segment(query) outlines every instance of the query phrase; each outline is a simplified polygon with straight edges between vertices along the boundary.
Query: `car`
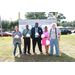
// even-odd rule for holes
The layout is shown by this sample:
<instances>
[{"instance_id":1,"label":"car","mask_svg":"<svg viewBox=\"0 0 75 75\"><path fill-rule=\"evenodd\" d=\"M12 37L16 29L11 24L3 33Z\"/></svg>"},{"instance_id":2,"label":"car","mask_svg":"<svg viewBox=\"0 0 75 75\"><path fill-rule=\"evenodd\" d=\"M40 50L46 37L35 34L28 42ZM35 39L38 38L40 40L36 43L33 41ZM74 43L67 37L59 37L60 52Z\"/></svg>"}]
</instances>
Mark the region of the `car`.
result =
<instances>
[{"instance_id":1,"label":"car","mask_svg":"<svg viewBox=\"0 0 75 75\"><path fill-rule=\"evenodd\" d=\"M71 31L67 30L68 29L64 29L62 30L61 31L62 36L63 34L67 34L65 35L70 34L71 34Z\"/></svg>"},{"instance_id":2,"label":"car","mask_svg":"<svg viewBox=\"0 0 75 75\"><path fill-rule=\"evenodd\" d=\"M7 32L3 32L3 36L12 36L12 34ZM1 33L0 31L0 35L1 37Z\"/></svg>"},{"instance_id":3,"label":"car","mask_svg":"<svg viewBox=\"0 0 75 75\"><path fill-rule=\"evenodd\" d=\"M75 33L75 30L70 31L73 33Z\"/></svg>"}]
</instances>

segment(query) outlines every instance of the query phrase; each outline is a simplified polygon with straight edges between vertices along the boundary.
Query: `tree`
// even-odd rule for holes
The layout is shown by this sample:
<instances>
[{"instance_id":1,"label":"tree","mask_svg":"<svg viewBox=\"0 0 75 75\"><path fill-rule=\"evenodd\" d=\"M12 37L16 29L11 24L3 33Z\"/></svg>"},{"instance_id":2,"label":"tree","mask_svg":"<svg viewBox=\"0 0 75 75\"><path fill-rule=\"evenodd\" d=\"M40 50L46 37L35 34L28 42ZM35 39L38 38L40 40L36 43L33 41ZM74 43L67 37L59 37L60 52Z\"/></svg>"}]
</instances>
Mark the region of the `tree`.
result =
<instances>
[{"instance_id":1,"label":"tree","mask_svg":"<svg viewBox=\"0 0 75 75\"><path fill-rule=\"evenodd\" d=\"M6 31L7 30L11 30L9 31L14 30L15 25L16 26L18 26L18 20L14 21L12 21L2 20L1 24L2 22L2 28Z\"/></svg>"},{"instance_id":2,"label":"tree","mask_svg":"<svg viewBox=\"0 0 75 75\"><path fill-rule=\"evenodd\" d=\"M9 25L9 21L5 20L6 21L2 20L1 24L2 22L2 28L6 31L7 30Z\"/></svg>"},{"instance_id":3,"label":"tree","mask_svg":"<svg viewBox=\"0 0 75 75\"><path fill-rule=\"evenodd\" d=\"M57 11L57 21L59 22L64 19L66 19L66 18L62 13L58 13ZM50 13L52 13L55 17L55 12L49 12L48 15L48 17L50 17Z\"/></svg>"},{"instance_id":4,"label":"tree","mask_svg":"<svg viewBox=\"0 0 75 75\"><path fill-rule=\"evenodd\" d=\"M18 19L17 21L13 21L9 22L9 27L10 31L14 29L15 26L18 26Z\"/></svg>"},{"instance_id":5,"label":"tree","mask_svg":"<svg viewBox=\"0 0 75 75\"><path fill-rule=\"evenodd\" d=\"M57 26L62 26L64 24L60 23L57 23Z\"/></svg>"},{"instance_id":6,"label":"tree","mask_svg":"<svg viewBox=\"0 0 75 75\"><path fill-rule=\"evenodd\" d=\"M45 13L46 12L28 12L25 14L25 18L30 19L47 19L47 17Z\"/></svg>"},{"instance_id":7,"label":"tree","mask_svg":"<svg viewBox=\"0 0 75 75\"><path fill-rule=\"evenodd\" d=\"M75 21L73 21L72 26L75 27Z\"/></svg>"}]
</instances>

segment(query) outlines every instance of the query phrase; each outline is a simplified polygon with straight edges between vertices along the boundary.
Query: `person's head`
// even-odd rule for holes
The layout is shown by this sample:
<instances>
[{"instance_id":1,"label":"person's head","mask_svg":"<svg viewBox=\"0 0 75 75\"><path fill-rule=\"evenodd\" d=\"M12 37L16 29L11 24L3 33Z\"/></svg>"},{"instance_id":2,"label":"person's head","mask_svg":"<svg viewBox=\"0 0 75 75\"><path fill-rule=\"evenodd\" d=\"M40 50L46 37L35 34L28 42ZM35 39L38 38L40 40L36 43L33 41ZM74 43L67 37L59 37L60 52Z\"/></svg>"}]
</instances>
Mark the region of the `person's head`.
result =
<instances>
[{"instance_id":1,"label":"person's head","mask_svg":"<svg viewBox=\"0 0 75 75\"><path fill-rule=\"evenodd\" d=\"M52 25L53 30L54 28L55 30L56 25L54 22Z\"/></svg>"},{"instance_id":2,"label":"person's head","mask_svg":"<svg viewBox=\"0 0 75 75\"><path fill-rule=\"evenodd\" d=\"M14 31L15 32L19 31L18 26L15 26Z\"/></svg>"},{"instance_id":3,"label":"person's head","mask_svg":"<svg viewBox=\"0 0 75 75\"><path fill-rule=\"evenodd\" d=\"M38 23L35 23L35 27L37 28L38 27Z\"/></svg>"},{"instance_id":4,"label":"person's head","mask_svg":"<svg viewBox=\"0 0 75 75\"><path fill-rule=\"evenodd\" d=\"M28 29L28 27L30 26L26 25L26 29Z\"/></svg>"},{"instance_id":5,"label":"person's head","mask_svg":"<svg viewBox=\"0 0 75 75\"><path fill-rule=\"evenodd\" d=\"M45 26L45 31L47 31L47 26Z\"/></svg>"}]
</instances>

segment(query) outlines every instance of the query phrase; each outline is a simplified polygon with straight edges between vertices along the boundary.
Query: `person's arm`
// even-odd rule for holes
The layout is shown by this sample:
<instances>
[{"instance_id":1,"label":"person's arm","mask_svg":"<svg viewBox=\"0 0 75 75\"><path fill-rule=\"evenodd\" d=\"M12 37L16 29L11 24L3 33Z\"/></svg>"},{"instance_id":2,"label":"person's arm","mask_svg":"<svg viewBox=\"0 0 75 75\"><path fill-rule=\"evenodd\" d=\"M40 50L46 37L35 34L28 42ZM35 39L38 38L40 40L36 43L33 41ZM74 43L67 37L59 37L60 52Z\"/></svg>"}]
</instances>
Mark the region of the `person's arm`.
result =
<instances>
[{"instance_id":1,"label":"person's arm","mask_svg":"<svg viewBox=\"0 0 75 75\"><path fill-rule=\"evenodd\" d=\"M23 31L23 36L27 37L26 36L25 34L24 36L25 29Z\"/></svg>"},{"instance_id":2,"label":"person's arm","mask_svg":"<svg viewBox=\"0 0 75 75\"><path fill-rule=\"evenodd\" d=\"M30 35L31 38L31 29L29 33Z\"/></svg>"},{"instance_id":3,"label":"person's arm","mask_svg":"<svg viewBox=\"0 0 75 75\"><path fill-rule=\"evenodd\" d=\"M60 42L61 31L62 30L58 29L58 39Z\"/></svg>"},{"instance_id":4,"label":"person's arm","mask_svg":"<svg viewBox=\"0 0 75 75\"><path fill-rule=\"evenodd\" d=\"M48 40L50 36L50 33L51 29L48 34Z\"/></svg>"},{"instance_id":5,"label":"person's arm","mask_svg":"<svg viewBox=\"0 0 75 75\"><path fill-rule=\"evenodd\" d=\"M27 37L26 36L26 35L23 34L23 36Z\"/></svg>"},{"instance_id":6,"label":"person's arm","mask_svg":"<svg viewBox=\"0 0 75 75\"><path fill-rule=\"evenodd\" d=\"M33 40L32 35L32 28L31 31L31 37Z\"/></svg>"},{"instance_id":7,"label":"person's arm","mask_svg":"<svg viewBox=\"0 0 75 75\"><path fill-rule=\"evenodd\" d=\"M41 32L38 36L38 37L42 37L41 36L43 33L42 28L38 28L42 31Z\"/></svg>"},{"instance_id":8,"label":"person's arm","mask_svg":"<svg viewBox=\"0 0 75 75\"><path fill-rule=\"evenodd\" d=\"M12 38L15 39L14 35L14 31L12 34Z\"/></svg>"},{"instance_id":9,"label":"person's arm","mask_svg":"<svg viewBox=\"0 0 75 75\"><path fill-rule=\"evenodd\" d=\"M41 27L41 36L43 33L43 31Z\"/></svg>"},{"instance_id":10,"label":"person's arm","mask_svg":"<svg viewBox=\"0 0 75 75\"><path fill-rule=\"evenodd\" d=\"M59 38L61 35L61 31L59 34Z\"/></svg>"},{"instance_id":11,"label":"person's arm","mask_svg":"<svg viewBox=\"0 0 75 75\"><path fill-rule=\"evenodd\" d=\"M20 35L19 38L23 37L22 36L20 31Z\"/></svg>"}]
</instances>

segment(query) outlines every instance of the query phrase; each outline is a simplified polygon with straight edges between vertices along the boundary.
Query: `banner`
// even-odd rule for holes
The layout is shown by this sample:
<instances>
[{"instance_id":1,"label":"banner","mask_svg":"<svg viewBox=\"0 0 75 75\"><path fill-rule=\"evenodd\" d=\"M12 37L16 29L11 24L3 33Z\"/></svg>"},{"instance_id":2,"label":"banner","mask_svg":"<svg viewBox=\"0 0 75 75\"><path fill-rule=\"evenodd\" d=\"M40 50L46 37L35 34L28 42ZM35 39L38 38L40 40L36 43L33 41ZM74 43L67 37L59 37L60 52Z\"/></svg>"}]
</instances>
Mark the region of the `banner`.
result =
<instances>
[{"instance_id":1,"label":"banner","mask_svg":"<svg viewBox=\"0 0 75 75\"><path fill-rule=\"evenodd\" d=\"M32 29L30 28L35 27L35 23L37 22L39 27L41 27L43 31L44 29L44 27L47 26L49 31L51 27L52 22L53 23L56 23L57 25L57 20L56 19L52 20L42 19L33 19L29 20L19 20L19 31L23 32L23 31L26 27L27 23L29 25L29 29Z\"/></svg>"}]
</instances>

